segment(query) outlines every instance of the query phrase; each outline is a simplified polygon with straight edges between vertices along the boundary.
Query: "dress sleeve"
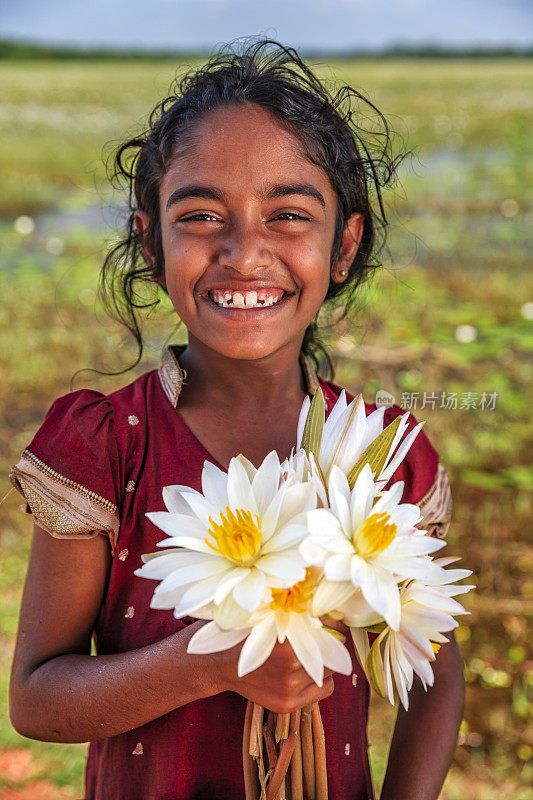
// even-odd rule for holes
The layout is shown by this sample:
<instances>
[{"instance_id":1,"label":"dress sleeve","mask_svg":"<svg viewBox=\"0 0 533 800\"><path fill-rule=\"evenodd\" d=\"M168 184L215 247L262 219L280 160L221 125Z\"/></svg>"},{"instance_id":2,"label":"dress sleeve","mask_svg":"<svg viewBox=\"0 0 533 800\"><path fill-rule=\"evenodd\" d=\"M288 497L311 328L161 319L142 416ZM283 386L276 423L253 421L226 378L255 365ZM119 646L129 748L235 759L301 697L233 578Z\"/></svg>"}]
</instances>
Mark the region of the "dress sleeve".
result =
<instances>
[{"instance_id":1,"label":"dress sleeve","mask_svg":"<svg viewBox=\"0 0 533 800\"><path fill-rule=\"evenodd\" d=\"M421 429L405 458L391 478L390 484L403 479L405 486L402 501L419 505L423 519L415 526L438 538L445 538L450 525L452 514L452 499L447 470L440 461L439 456L429 439L424 428ZM385 425L390 424L397 416L405 414L405 410L397 406L392 406L385 411ZM409 413L407 432L411 431L417 423L416 417Z\"/></svg>"},{"instance_id":2,"label":"dress sleeve","mask_svg":"<svg viewBox=\"0 0 533 800\"><path fill-rule=\"evenodd\" d=\"M81 390L57 399L50 408L43 423L15 466L11 469L10 478L13 485L25 498L24 511L31 514L38 525L57 538L90 538L100 533L108 536L113 553L119 532L120 465L114 427L112 404L103 394L89 390Z\"/></svg>"}]
</instances>

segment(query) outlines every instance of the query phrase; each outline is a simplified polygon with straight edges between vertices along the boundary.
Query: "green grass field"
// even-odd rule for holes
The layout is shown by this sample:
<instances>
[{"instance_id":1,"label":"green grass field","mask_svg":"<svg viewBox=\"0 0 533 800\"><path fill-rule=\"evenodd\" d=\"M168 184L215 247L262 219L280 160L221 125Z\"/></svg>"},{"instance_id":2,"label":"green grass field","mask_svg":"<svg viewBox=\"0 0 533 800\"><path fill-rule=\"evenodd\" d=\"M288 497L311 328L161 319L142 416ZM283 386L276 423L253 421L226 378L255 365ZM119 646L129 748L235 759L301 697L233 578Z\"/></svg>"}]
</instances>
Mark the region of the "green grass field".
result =
<instances>
[{"instance_id":1,"label":"green grass field","mask_svg":"<svg viewBox=\"0 0 533 800\"><path fill-rule=\"evenodd\" d=\"M533 387L533 277L527 266L533 220L531 131L533 112L533 62L526 60L336 61L318 68L363 90L385 111L397 132L396 143L414 152L404 163L396 191L387 202L392 227L384 267L361 295L357 313L339 323L323 318L335 358L337 381L373 400L378 388L388 389L397 399L419 395L415 416L427 420L426 429L451 474L455 516L449 533L450 550L475 572L477 591L465 599L471 614L458 630L468 688L464 721L453 765L441 796L446 800L526 800L533 775L533 740L529 726L533 674L526 629L533 598L531 530L533 476L531 398ZM175 62L12 62L0 62L3 99L0 109L0 236L2 241L0 281L3 346L0 352L1 471L0 498L8 494L0 508L0 692L0 798L81 798L85 746L50 745L22 739L10 726L7 715L7 684L32 521L19 512L20 497L9 490L8 473L54 398L71 390L71 378L79 368L122 369L135 351L121 330L104 315L94 293L105 244L117 232L98 223L102 204L121 201L107 186L102 159L110 144L138 130L176 72ZM370 735L373 772L380 783L393 716L385 701L374 701ZM176 322L166 304L146 323L147 357L136 374L154 366ZM84 371L72 384L109 391L133 379L134 373L112 378ZM441 407L441 394L457 393L458 409ZM479 408L482 394L495 396L495 408ZM437 395L435 406L421 407L424 393ZM460 407L469 397L476 407ZM29 215L33 224L15 218Z\"/></svg>"}]
</instances>

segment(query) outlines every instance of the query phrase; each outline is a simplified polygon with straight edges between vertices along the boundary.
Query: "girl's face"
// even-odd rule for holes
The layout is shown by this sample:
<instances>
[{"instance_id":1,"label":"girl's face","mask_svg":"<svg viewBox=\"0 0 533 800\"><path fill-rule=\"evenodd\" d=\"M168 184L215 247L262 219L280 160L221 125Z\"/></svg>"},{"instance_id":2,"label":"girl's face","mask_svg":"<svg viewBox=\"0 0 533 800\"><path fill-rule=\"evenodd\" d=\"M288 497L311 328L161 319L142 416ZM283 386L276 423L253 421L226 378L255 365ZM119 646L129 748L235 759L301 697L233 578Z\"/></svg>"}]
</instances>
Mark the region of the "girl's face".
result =
<instances>
[{"instance_id":1,"label":"girl's face","mask_svg":"<svg viewBox=\"0 0 533 800\"><path fill-rule=\"evenodd\" d=\"M299 350L304 332L322 304L330 281L330 256L334 239L337 204L336 196L324 171L307 160L296 138L258 105L219 108L196 125L188 143L176 149L175 156L160 185L160 219L167 291L175 309L192 337L227 358L251 360L263 358L289 348ZM136 219L140 229L146 228L141 211Z\"/></svg>"}]
</instances>

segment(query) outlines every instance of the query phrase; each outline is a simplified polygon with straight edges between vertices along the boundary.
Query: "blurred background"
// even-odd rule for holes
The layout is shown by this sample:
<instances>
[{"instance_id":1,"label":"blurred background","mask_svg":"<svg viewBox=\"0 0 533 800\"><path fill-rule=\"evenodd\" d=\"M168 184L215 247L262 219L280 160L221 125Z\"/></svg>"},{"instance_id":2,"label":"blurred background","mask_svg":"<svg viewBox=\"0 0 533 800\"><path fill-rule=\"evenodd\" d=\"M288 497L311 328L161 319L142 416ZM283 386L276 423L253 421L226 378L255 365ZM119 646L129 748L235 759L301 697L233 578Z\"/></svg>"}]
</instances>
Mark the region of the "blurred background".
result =
<instances>
[{"instance_id":1,"label":"blurred background","mask_svg":"<svg viewBox=\"0 0 533 800\"><path fill-rule=\"evenodd\" d=\"M533 740L529 721L533 675L527 631L533 596L531 526L533 477L531 400L532 380L533 277L528 261L532 248L533 9L529 2L406 0L365 3L354 0L273 0L265 7L236 0L153 0L148 7L137 0L98 0L84 5L55 0L4 1L0 13L0 136L0 315L3 345L0 351L0 500L0 782L0 800L67 800L81 796L86 745L57 745L28 741L14 732L7 717L7 685L32 524L19 510L20 496L10 489L8 473L56 397L87 385L108 393L156 365L167 341L185 341L171 308L164 301L145 323L146 355L140 367L121 376L104 376L82 369L121 370L134 360L135 350L122 329L104 314L97 296L98 273L107 247L119 236L125 197L109 185L103 161L114 145L143 128L148 114L178 72L202 62L216 44L236 37L263 33L299 48L327 81L347 82L368 95L390 119L397 151L412 150L386 203L391 224L384 266L361 292L356 311L340 323L332 313L322 319L336 368L336 381L373 402L382 389L421 420L450 474L454 501L449 550L474 570L477 590L465 597L470 614L456 631L465 664L467 701L454 761L442 793L443 800L531 799ZM376 788L381 784L394 715L385 700L373 699L369 749Z\"/></svg>"}]
</instances>

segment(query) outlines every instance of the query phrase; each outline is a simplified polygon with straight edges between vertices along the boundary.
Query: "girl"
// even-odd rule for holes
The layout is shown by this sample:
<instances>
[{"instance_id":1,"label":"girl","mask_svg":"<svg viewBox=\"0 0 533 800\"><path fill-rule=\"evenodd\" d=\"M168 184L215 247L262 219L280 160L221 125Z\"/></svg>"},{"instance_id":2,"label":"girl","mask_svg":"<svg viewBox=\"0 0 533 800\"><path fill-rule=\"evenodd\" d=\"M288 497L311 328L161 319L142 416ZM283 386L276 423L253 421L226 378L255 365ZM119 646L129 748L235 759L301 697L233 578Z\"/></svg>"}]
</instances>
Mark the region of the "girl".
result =
<instances>
[{"instance_id":1,"label":"girl","mask_svg":"<svg viewBox=\"0 0 533 800\"><path fill-rule=\"evenodd\" d=\"M333 98L295 52L265 39L222 53L180 82L176 93L157 106L146 133L120 147L116 161L119 173L131 182L128 237L107 257L103 278L140 345L137 281L159 282L188 331L188 346L166 348L160 367L107 396L85 389L57 399L11 475L36 523L11 680L11 718L16 729L26 737L55 742L89 742L85 800L238 800L244 796L240 748L246 698L277 712L288 712L320 699L326 734L330 800L361 800L372 797L366 742L368 686L354 656L354 677L329 674L319 689L299 664L288 644L277 645L267 663L242 679L237 679L238 648L208 656L187 655L187 643L203 621L173 618L172 612L149 609L153 583L134 577L142 553L154 551L162 533L145 518L145 512L163 509L162 486L181 483L200 489L201 468L206 458L226 470L231 457L242 451L257 466L272 448L284 459L294 444L301 401L320 384L330 411L341 389L317 376L311 363L318 350L315 318L323 303L343 293L348 299L374 265L375 232L384 221L380 189L392 175L386 126L381 151L373 150L358 125L352 102L364 100L347 86ZM430 800L438 795L453 752L462 709L462 666L453 640L438 654L435 687L425 695L420 682L411 690L409 713L399 711L381 800ZM444 536L450 517L449 486L435 450L422 432L392 480L405 480L404 502L420 504L423 527ZM402 411L394 405L386 411L386 425ZM123 162L130 150L135 154L129 167ZM93 635L97 654L90 655Z\"/></svg>"}]
</instances>

